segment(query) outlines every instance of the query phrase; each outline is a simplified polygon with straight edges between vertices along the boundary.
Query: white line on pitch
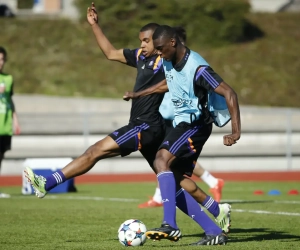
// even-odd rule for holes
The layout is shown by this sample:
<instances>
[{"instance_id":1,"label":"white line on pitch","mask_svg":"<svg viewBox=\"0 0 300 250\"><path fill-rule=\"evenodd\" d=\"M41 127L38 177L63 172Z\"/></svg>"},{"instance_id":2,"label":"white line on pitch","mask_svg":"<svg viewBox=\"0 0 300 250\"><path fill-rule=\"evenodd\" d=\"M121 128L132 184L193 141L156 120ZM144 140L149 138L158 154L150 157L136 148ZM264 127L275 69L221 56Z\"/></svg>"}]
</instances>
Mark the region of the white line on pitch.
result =
<instances>
[{"instance_id":1,"label":"white line on pitch","mask_svg":"<svg viewBox=\"0 0 300 250\"><path fill-rule=\"evenodd\" d=\"M126 202L132 202L139 201L138 199L134 199L120 198L112 198L98 197L94 197L76 196L67 196L63 197L55 196L49 196L50 198L55 199L60 199L77 200L87 200L104 201L109 201Z\"/></svg>"},{"instance_id":2,"label":"white line on pitch","mask_svg":"<svg viewBox=\"0 0 300 250\"><path fill-rule=\"evenodd\" d=\"M274 201L274 203L280 203L293 204L300 204L300 201Z\"/></svg>"},{"instance_id":3,"label":"white line on pitch","mask_svg":"<svg viewBox=\"0 0 300 250\"><path fill-rule=\"evenodd\" d=\"M300 216L300 213L296 213L282 212L275 212L260 210L252 210L236 209L232 209L232 211L237 212L245 213L245 212L249 213L264 214L282 215L293 216Z\"/></svg>"},{"instance_id":4,"label":"white line on pitch","mask_svg":"<svg viewBox=\"0 0 300 250\"><path fill-rule=\"evenodd\" d=\"M300 201L286 200L264 200L258 201L257 199L257 202L275 203L281 204L279 203L288 204L300 204ZM253 202L253 203L256 201L250 200L237 200L231 199L233 200L222 200L221 203L249 203Z\"/></svg>"},{"instance_id":5,"label":"white line on pitch","mask_svg":"<svg viewBox=\"0 0 300 250\"><path fill-rule=\"evenodd\" d=\"M49 195L44 198L46 199L58 199L75 200L86 200L103 201L107 201L124 202L134 202L139 201L139 199L135 199L119 198L115 198L97 197L79 196L63 196ZM24 197L26 197L25 195Z\"/></svg>"},{"instance_id":6,"label":"white line on pitch","mask_svg":"<svg viewBox=\"0 0 300 250\"><path fill-rule=\"evenodd\" d=\"M49 195L44 199L56 199L77 200L86 200L103 201L124 202L136 202L141 200L139 199L119 198L113 198L99 197L79 196L65 196ZM244 212L262 214L275 214L293 216L300 216L300 213L277 212L264 211L260 210L250 210L236 209L232 209L232 211L239 212ZM276 203L281 203L296 204L300 204L300 201L289 201L285 200L281 201L274 201L270 200L265 202ZM226 202L230 203L231 202L240 203L247 202L251 202L251 200L225 200L221 202L223 203ZM25 195L24 198L26 197Z\"/></svg>"}]
</instances>

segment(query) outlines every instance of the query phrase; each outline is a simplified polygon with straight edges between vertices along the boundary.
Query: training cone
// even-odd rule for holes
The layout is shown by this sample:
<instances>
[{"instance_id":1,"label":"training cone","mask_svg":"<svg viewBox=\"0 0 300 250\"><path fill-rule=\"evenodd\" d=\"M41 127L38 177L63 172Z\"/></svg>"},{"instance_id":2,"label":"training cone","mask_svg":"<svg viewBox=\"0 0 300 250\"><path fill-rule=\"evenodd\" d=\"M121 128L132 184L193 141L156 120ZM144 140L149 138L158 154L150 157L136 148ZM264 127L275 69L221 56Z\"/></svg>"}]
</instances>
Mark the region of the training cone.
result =
<instances>
[{"instance_id":1,"label":"training cone","mask_svg":"<svg viewBox=\"0 0 300 250\"><path fill-rule=\"evenodd\" d=\"M253 194L256 195L262 195L265 193L261 190L255 190Z\"/></svg>"},{"instance_id":2,"label":"training cone","mask_svg":"<svg viewBox=\"0 0 300 250\"><path fill-rule=\"evenodd\" d=\"M282 193L278 190L270 190L268 193L268 195L279 195Z\"/></svg>"},{"instance_id":3,"label":"training cone","mask_svg":"<svg viewBox=\"0 0 300 250\"><path fill-rule=\"evenodd\" d=\"M288 194L289 195L298 195L299 193L299 191L295 189L293 189L289 191Z\"/></svg>"}]
</instances>

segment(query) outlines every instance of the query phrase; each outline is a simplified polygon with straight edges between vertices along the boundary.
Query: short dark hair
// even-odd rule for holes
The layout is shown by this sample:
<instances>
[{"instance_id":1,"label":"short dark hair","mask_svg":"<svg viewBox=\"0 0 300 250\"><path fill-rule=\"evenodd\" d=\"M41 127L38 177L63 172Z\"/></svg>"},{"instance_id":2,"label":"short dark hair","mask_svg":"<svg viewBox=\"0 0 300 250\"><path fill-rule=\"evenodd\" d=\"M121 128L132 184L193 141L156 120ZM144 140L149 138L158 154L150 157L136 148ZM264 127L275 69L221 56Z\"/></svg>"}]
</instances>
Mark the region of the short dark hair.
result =
<instances>
[{"instance_id":1,"label":"short dark hair","mask_svg":"<svg viewBox=\"0 0 300 250\"><path fill-rule=\"evenodd\" d=\"M178 38L178 36L174 28L171 27L167 25L162 25L158 27L155 31L153 35L153 40L158 39L159 37L170 38L168 39L174 38Z\"/></svg>"},{"instance_id":2,"label":"short dark hair","mask_svg":"<svg viewBox=\"0 0 300 250\"><path fill-rule=\"evenodd\" d=\"M7 59L7 53L5 49L5 48L0 46L0 54L3 54L5 62Z\"/></svg>"},{"instance_id":3,"label":"short dark hair","mask_svg":"<svg viewBox=\"0 0 300 250\"><path fill-rule=\"evenodd\" d=\"M182 42L186 43L187 35L186 36L186 31L183 27L179 26L178 26L174 27L174 28L179 38Z\"/></svg>"},{"instance_id":4,"label":"short dark hair","mask_svg":"<svg viewBox=\"0 0 300 250\"><path fill-rule=\"evenodd\" d=\"M140 32L149 31L147 30L152 30L154 32L160 25L156 23L149 23L145 25L140 29Z\"/></svg>"}]
</instances>

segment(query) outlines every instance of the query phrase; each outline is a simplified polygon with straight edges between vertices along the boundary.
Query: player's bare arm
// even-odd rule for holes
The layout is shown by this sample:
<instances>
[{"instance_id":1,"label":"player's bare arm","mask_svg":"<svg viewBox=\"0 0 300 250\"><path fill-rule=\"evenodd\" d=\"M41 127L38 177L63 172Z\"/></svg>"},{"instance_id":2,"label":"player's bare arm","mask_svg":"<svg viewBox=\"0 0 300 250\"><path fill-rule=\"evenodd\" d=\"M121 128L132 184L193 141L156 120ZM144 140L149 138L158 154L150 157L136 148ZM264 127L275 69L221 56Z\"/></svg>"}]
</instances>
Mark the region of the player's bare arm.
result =
<instances>
[{"instance_id":1,"label":"player's bare arm","mask_svg":"<svg viewBox=\"0 0 300 250\"><path fill-rule=\"evenodd\" d=\"M215 90L215 92L225 97L229 112L230 112L231 118L232 133L223 137L223 141L224 145L229 146L233 145L234 144L240 139L241 133L241 128L240 113L237 94L236 93L229 85L224 82L222 82Z\"/></svg>"},{"instance_id":2,"label":"player's bare arm","mask_svg":"<svg viewBox=\"0 0 300 250\"><path fill-rule=\"evenodd\" d=\"M87 9L87 20L91 26L94 34L96 38L98 44L100 48L104 54L109 60L123 62L121 63L126 63L126 60L123 54L123 49L116 49L110 42L104 34L101 28L98 24L98 15L97 11L93 2L92 2L91 6Z\"/></svg>"},{"instance_id":3,"label":"player's bare arm","mask_svg":"<svg viewBox=\"0 0 300 250\"><path fill-rule=\"evenodd\" d=\"M19 124L18 117L16 112L14 103L12 97L11 98L11 105L13 113L13 125L14 133L15 135L19 135L21 133L21 129Z\"/></svg>"},{"instance_id":4,"label":"player's bare arm","mask_svg":"<svg viewBox=\"0 0 300 250\"><path fill-rule=\"evenodd\" d=\"M139 98L140 97L145 96L156 93L164 93L168 91L168 87L165 78L164 80L144 90L136 92L129 91L125 92L124 97L123 95L123 100L128 101L131 99Z\"/></svg>"}]
</instances>

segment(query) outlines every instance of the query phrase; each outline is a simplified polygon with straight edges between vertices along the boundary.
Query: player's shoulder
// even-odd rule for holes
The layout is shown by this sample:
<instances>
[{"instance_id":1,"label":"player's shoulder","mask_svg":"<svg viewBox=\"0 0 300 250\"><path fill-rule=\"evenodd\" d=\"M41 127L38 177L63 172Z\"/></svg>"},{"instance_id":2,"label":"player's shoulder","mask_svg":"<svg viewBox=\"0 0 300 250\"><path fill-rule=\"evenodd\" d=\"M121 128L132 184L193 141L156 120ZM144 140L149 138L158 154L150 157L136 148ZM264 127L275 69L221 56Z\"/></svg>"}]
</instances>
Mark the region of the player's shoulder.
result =
<instances>
[{"instance_id":1,"label":"player's shoulder","mask_svg":"<svg viewBox=\"0 0 300 250\"><path fill-rule=\"evenodd\" d=\"M190 50L190 58L194 60L200 60L198 59L203 60L204 59L199 53L192 50Z\"/></svg>"},{"instance_id":2,"label":"player's shoulder","mask_svg":"<svg viewBox=\"0 0 300 250\"><path fill-rule=\"evenodd\" d=\"M0 75L3 76L12 76L12 75L5 72L1 72Z\"/></svg>"},{"instance_id":3,"label":"player's shoulder","mask_svg":"<svg viewBox=\"0 0 300 250\"><path fill-rule=\"evenodd\" d=\"M3 72L2 73L1 71L0 76L5 78L9 78L13 79L13 76L10 74Z\"/></svg>"}]
</instances>

